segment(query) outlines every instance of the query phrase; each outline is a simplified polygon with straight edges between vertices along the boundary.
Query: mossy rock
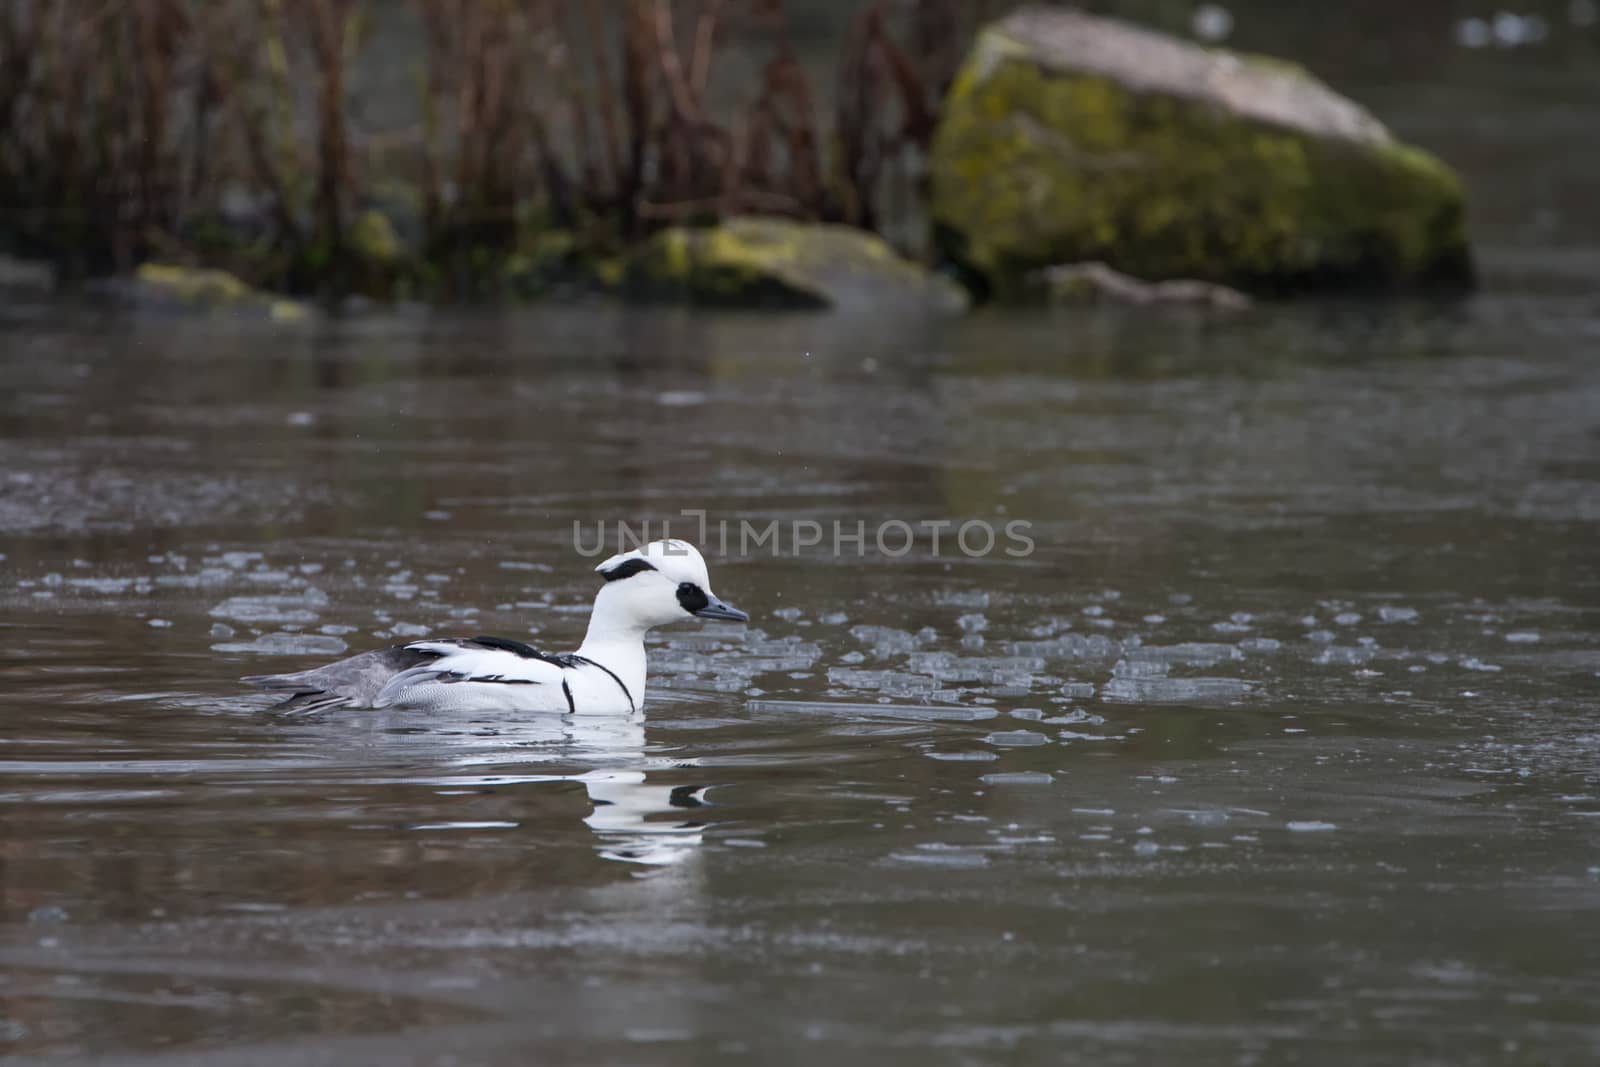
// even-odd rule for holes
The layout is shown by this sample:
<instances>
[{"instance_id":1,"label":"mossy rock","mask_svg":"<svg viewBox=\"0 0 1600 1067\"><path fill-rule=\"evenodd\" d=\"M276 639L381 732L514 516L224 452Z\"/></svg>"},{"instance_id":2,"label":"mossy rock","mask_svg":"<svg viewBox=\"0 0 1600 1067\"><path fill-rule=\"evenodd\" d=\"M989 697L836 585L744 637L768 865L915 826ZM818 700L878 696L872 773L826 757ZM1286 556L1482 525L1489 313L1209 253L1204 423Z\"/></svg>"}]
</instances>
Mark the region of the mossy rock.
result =
<instances>
[{"instance_id":1,"label":"mossy rock","mask_svg":"<svg viewBox=\"0 0 1600 1067\"><path fill-rule=\"evenodd\" d=\"M949 92L932 152L932 214L937 241L978 286L1003 297L1025 292L1029 274L1055 264L1097 260L1143 280L1191 278L1269 292L1341 287L1470 286L1473 274L1460 181L1428 153L1396 142L1379 121L1290 62L1204 48L1120 22L1065 9L1027 8L984 29Z\"/></svg>"},{"instance_id":2,"label":"mossy rock","mask_svg":"<svg viewBox=\"0 0 1600 1067\"><path fill-rule=\"evenodd\" d=\"M350 246L353 253L363 262L381 266L393 266L406 257L406 249L393 224L388 216L377 210L367 210L356 218L350 229Z\"/></svg>"},{"instance_id":3,"label":"mossy rock","mask_svg":"<svg viewBox=\"0 0 1600 1067\"><path fill-rule=\"evenodd\" d=\"M704 228L674 227L656 234L627 264L622 287L635 296L734 307L828 308L851 311L894 312L955 312L965 309L968 297L958 285L898 255L886 242L872 234L845 226L802 223L780 219L745 217Z\"/></svg>"},{"instance_id":4,"label":"mossy rock","mask_svg":"<svg viewBox=\"0 0 1600 1067\"><path fill-rule=\"evenodd\" d=\"M280 297L253 288L235 276L224 271L145 262L135 272L131 293L140 302L212 310L221 309L263 314L275 321L298 321L307 317L307 308L300 302Z\"/></svg>"}]
</instances>

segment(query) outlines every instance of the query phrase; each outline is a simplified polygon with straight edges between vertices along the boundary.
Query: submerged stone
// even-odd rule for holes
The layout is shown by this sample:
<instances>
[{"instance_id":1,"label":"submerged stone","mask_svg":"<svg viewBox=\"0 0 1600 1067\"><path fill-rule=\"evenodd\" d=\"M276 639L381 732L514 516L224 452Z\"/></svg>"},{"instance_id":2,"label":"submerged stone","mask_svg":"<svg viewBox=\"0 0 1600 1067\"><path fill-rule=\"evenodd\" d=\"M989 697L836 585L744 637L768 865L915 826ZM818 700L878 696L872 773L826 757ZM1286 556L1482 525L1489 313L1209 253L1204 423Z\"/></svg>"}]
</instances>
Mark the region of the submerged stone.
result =
<instances>
[{"instance_id":1,"label":"submerged stone","mask_svg":"<svg viewBox=\"0 0 1600 1067\"><path fill-rule=\"evenodd\" d=\"M1292 63L1201 47L1152 31L1066 9L1025 8L984 29L949 92L932 154L932 213L940 246L982 287L1002 296L1025 291L1031 275L1058 264L1097 261L1145 281L1186 278L1262 291L1341 287L1467 286L1473 278L1463 196L1458 177L1430 154L1397 142L1378 120Z\"/></svg>"},{"instance_id":2,"label":"submerged stone","mask_svg":"<svg viewBox=\"0 0 1600 1067\"><path fill-rule=\"evenodd\" d=\"M659 232L629 264L624 282L630 291L649 298L674 298L715 305L885 311L958 312L966 307L966 294L957 284L897 254L883 239L869 233L840 225L803 223L780 219L743 217L705 228L675 227Z\"/></svg>"}]
</instances>

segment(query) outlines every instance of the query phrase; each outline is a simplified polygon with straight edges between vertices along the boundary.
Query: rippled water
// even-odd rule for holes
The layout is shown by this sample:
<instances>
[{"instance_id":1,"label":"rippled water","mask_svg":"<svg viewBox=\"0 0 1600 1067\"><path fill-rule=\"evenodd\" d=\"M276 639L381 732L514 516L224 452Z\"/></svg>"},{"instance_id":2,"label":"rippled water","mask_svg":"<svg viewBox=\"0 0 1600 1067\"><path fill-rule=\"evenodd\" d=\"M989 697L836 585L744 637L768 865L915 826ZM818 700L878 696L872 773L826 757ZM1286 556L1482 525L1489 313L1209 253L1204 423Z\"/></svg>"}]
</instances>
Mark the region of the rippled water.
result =
<instances>
[{"instance_id":1,"label":"rippled water","mask_svg":"<svg viewBox=\"0 0 1600 1067\"><path fill-rule=\"evenodd\" d=\"M1600 902L1599 385L1592 304L1548 295L1445 308L1271 310L1241 323L1036 315L922 325L577 309L492 317L377 318L298 333L227 323L14 309L5 360L3 538L4 1042L18 1056L155 1055L164 1062L521 1062L524 1056L685 1062L752 1055L1145 1062L1345 1062L1355 1048L1372 1062L1581 1062L1600 1045L1592 916ZM647 719L268 715L233 679L427 632L496 633L572 647L596 583L571 544L573 520L671 518L683 506L735 520L1027 519L1038 547L1030 557L833 558L830 550L712 557L716 589L756 616L750 627L690 626L658 634Z\"/></svg>"},{"instance_id":2,"label":"rippled water","mask_svg":"<svg viewBox=\"0 0 1600 1067\"><path fill-rule=\"evenodd\" d=\"M1600 309L1591 286L1595 244L1520 230L1505 198L1487 212L1488 293L1464 305L1306 305L1228 321L1109 312L1008 313L923 323L576 308L359 318L302 329L109 313L71 303L0 306L0 1055L145 1063L899 1062L1582 1064L1600 1056ZM647 715L639 721L344 713L275 717L234 679L426 633L493 633L572 648L597 583L572 546L574 521L670 519L686 507L733 521L1026 520L1037 547L1025 560L916 549L902 558L710 551L716 591L752 613L750 627L686 626L656 635Z\"/></svg>"}]
</instances>

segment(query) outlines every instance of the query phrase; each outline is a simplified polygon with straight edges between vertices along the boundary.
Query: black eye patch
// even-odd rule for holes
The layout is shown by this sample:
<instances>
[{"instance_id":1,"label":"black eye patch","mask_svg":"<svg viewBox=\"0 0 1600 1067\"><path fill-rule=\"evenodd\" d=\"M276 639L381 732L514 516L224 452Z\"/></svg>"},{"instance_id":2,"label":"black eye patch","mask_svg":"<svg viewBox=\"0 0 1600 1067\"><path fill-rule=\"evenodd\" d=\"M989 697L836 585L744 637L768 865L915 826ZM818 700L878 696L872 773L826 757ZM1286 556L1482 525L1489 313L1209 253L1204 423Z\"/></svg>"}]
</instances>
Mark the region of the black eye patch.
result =
<instances>
[{"instance_id":1,"label":"black eye patch","mask_svg":"<svg viewBox=\"0 0 1600 1067\"><path fill-rule=\"evenodd\" d=\"M608 582L624 579L645 571L657 570L653 564L641 557L627 560L608 570L600 572L603 579Z\"/></svg>"},{"instance_id":2,"label":"black eye patch","mask_svg":"<svg viewBox=\"0 0 1600 1067\"><path fill-rule=\"evenodd\" d=\"M710 601L706 593L696 584L689 582L683 582L677 588L677 600L686 612L693 614L706 608Z\"/></svg>"}]
</instances>

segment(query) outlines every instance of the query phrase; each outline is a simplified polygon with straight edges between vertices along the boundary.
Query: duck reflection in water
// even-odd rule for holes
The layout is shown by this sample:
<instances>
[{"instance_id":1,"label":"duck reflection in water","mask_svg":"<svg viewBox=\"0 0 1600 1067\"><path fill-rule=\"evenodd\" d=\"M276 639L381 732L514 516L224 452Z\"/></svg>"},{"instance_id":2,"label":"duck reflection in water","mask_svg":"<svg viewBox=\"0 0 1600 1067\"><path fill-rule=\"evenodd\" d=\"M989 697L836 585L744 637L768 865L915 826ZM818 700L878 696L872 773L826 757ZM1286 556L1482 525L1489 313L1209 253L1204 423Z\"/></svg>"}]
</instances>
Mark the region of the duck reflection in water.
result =
<instances>
[{"instance_id":1,"label":"duck reflection in water","mask_svg":"<svg viewBox=\"0 0 1600 1067\"><path fill-rule=\"evenodd\" d=\"M696 855L708 823L707 783L660 782L664 773L696 766L694 757L653 755L648 752L645 713L626 716L522 716L500 712L447 722L432 714L424 724L408 713L380 713L365 724L387 735L380 748L391 755L396 737L424 744L450 768L477 773L454 773L425 780L432 785L506 790L546 783L574 782L583 784L593 809L582 821L594 832L597 853L608 860L653 867L678 865ZM575 773L524 773L532 764L588 767Z\"/></svg>"}]
</instances>

